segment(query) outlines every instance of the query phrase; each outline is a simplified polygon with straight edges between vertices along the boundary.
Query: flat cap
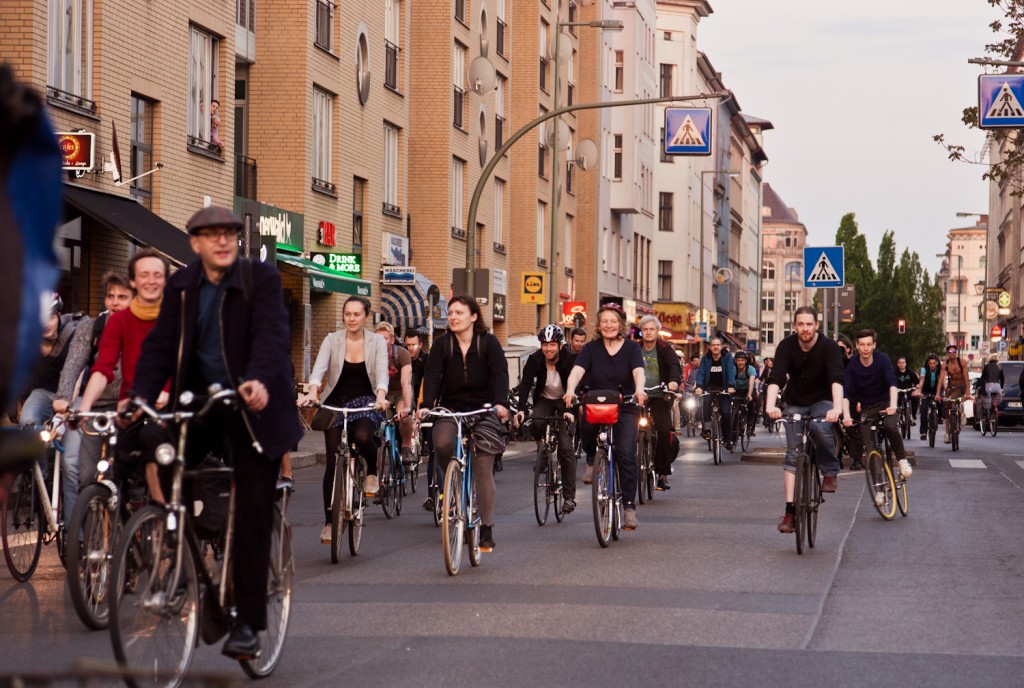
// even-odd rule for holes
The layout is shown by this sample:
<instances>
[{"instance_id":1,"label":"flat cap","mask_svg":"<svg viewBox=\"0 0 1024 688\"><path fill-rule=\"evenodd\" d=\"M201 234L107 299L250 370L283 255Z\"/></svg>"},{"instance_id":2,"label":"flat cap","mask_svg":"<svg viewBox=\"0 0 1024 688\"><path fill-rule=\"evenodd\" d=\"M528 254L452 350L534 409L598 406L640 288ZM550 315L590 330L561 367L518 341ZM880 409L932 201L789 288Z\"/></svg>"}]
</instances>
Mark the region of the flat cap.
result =
<instances>
[{"instance_id":1,"label":"flat cap","mask_svg":"<svg viewBox=\"0 0 1024 688\"><path fill-rule=\"evenodd\" d=\"M188 233L193 235L200 230L206 228L232 228L240 230L243 226L243 220L226 208L211 205L203 208L196 212L186 223L186 229Z\"/></svg>"}]
</instances>

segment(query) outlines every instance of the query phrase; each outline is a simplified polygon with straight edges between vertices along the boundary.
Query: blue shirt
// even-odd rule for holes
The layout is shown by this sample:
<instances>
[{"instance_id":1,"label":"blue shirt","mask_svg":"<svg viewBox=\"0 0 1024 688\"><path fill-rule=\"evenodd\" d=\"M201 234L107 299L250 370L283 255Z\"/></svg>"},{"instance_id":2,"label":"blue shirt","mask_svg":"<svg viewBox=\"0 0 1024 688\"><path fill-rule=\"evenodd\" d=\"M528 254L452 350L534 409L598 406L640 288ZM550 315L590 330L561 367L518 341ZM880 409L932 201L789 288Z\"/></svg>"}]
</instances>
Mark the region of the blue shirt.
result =
<instances>
[{"instance_id":1,"label":"blue shirt","mask_svg":"<svg viewBox=\"0 0 1024 688\"><path fill-rule=\"evenodd\" d=\"M625 340L622 346L614 356L609 354L602 339L585 344L574 364L589 372L590 390L620 390L624 396L633 395L636 390L632 371L637 368L644 368L643 354L639 345L630 340Z\"/></svg>"},{"instance_id":2,"label":"blue shirt","mask_svg":"<svg viewBox=\"0 0 1024 688\"><path fill-rule=\"evenodd\" d=\"M233 386L224 362L220 316L220 309L227 283L223 278L216 286L208 280L204 271L200 269L199 290L199 309L196 325L196 334L194 342L194 355L198 363L198 369L206 385L218 383L227 389Z\"/></svg>"},{"instance_id":3,"label":"blue shirt","mask_svg":"<svg viewBox=\"0 0 1024 688\"><path fill-rule=\"evenodd\" d=\"M890 387L897 387L896 375L891 361L887 355L876 351L870 366L863 365L859 356L853 357L845 368L844 383L844 394L847 399L856 399L864 408L884 402L888 405L890 398Z\"/></svg>"}]
</instances>

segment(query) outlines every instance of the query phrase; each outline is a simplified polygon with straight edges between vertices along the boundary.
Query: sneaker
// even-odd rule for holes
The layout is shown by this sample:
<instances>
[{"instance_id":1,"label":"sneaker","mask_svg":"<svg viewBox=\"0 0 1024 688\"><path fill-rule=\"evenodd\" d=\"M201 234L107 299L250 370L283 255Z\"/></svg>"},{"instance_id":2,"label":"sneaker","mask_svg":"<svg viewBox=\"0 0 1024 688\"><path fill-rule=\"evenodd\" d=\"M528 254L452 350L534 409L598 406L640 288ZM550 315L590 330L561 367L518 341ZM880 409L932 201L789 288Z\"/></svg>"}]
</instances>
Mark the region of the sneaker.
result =
<instances>
[{"instance_id":1,"label":"sneaker","mask_svg":"<svg viewBox=\"0 0 1024 688\"><path fill-rule=\"evenodd\" d=\"M837 488L837 478L834 476L825 476L822 481L821 488L822 492L832 493L836 492Z\"/></svg>"},{"instance_id":2,"label":"sneaker","mask_svg":"<svg viewBox=\"0 0 1024 688\"><path fill-rule=\"evenodd\" d=\"M927 435L926 433L922 433L920 436L920 440L922 441L926 441L927 439Z\"/></svg>"},{"instance_id":3,"label":"sneaker","mask_svg":"<svg viewBox=\"0 0 1024 688\"><path fill-rule=\"evenodd\" d=\"M943 442L946 444L950 444L951 443L951 439L949 433L945 433L943 438Z\"/></svg>"},{"instance_id":4,"label":"sneaker","mask_svg":"<svg viewBox=\"0 0 1024 688\"><path fill-rule=\"evenodd\" d=\"M434 510L434 505L435 503L433 497L427 497L424 501L422 505L424 510L430 512Z\"/></svg>"},{"instance_id":5,"label":"sneaker","mask_svg":"<svg viewBox=\"0 0 1024 688\"><path fill-rule=\"evenodd\" d=\"M573 512L576 507L576 501L572 498L566 498L563 503L562 508L562 514L569 514Z\"/></svg>"},{"instance_id":6,"label":"sneaker","mask_svg":"<svg viewBox=\"0 0 1024 688\"><path fill-rule=\"evenodd\" d=\"M913 427L917 425L917 420L913 418L911 420L911 427Z\"/></svg>"},{"instance_id":7,"label":"sneaker","mask_svg":"<svg viewBox=\"0 0 1024 688\"><path fill-rule=\"evenodd\" d=\"M901 476L905 479L911 477L913 471L911 465L907 459L899 460L899 471Z\"/></svg>"},{"instance_id":8,"label":"sneaker","mask_svg":"<svg viewBox=\"0 0 1024 688\"><path fill-rule=\"evenodd\" d=\"M484 525L480 525L481 530L480 534L479 547L482 552L492 552L495 546L495 542L493 537L492 526Z\"/></svg>"},{"instance_id":9,"label":"sneaker","mask_svg":"<svg viewBox=\"0 0 1024 688\"><path fill-rule=\"evenodd\" d=\"M495 458L493 466L493 472L503 472L503 459L500 455Z\"/></svg>"},{"instance_id":10,"label":"sneaker","mask_svg":"<svg viewBox=\"0 0 1024 688\"><path fill-rule=\"evenodd\" d=\"M276 491L285 490L290 493L294 493L294 479L290 476L287 477L283 476L278 479L275 488Z\"/></svg>"},{"instance_id":11,"label":"sneaker","mask_svg":"<svg viewBox=\"0 0 1024 688\"><path fill-rule=\"evenodd\" d=\"M795 529L795 514L791 513L785 513L778 525L777 528L780 533L793 533Z\"/></svg>"},{"instance_id":12,"label":"sneaker","mask_svg":"<svg viewBox=\"0 0 1024 688\"><path fill-rule=\"evenodd\" d=\"M323 527L320 539L322 544L331 544L332 540L332 528L331 524L328 524Z\"/></svg>"},{"instance_id":13,"label":"sneaker","mask_svg":"<svg viewBox=\"0 0 1024 688\"><path fill-rule=\"evenodd\" d=\"M850 467L850 471L862 470L865 468L860 460L855 460Z\"/></svg>"},{"instance_id":14,"label":"sneaker","mask_svg":"<svg viewBox=\"0 0 1024 688\"><path fill-rule=\"evenodd\" d=\"M671 489L668 480L666 476L659 476L657 483L657 489L660 491L666 491Z\"/></svg>"},{"instance_id":15,"label":"sneaker","mask_svg":"<svg viewBox=\"0 0 1024 688\"><path fill-rule=\"evenodd\" d=\"M885 502L885 494L882 492L876 492L874 496L874 502L876 506L883 506Z\"/></svg>"},{"instance_id":16,"label":"sneaker","mask_svg":"<svg viewBox=\"0 0 1024 688\"><path fill-rule=\"evenodd\" d=\"M408 465L414 465L416 462L416 457L413 448L409 447L403 447L401 450L401 460L403 464Z\"/></svg>"},{"instance_id":17,"label":"sneaker","mask_svg":"<svg viewBox=\"0 0 1024 688\"><path fill-rule=\"evenodd\" d=\"M631 508L627 508L624 512L623 525L623 529L630 531L634 530L639 526L639 522L637 518L635 509Z\"/></svg>"},{"instance_id":18,"label":"sneaker","mask_svg":"<svg viewBox=\"0 0 1024 688\"><path fill-rule=\"evenodd\" d=\"M588 464L585 468L582 478L582 482L589 485L593 483L593 478L594 470L592 465Z\"/></svg>"},{"instance_id":19,"label":"sneaker","mask_svg":"<svg viewBox=\"0 0 1024 688\"><path fill-rule=\"evenodd\" d=\"M701 438L704 440L709 440L711 437L710 431L704 429L701 433Z\"/></svg>"},{"instance_id":20,"label":"sneaker","mask_svg":"<svg viewBox=\"0 0 1024 688\"><path fill-rule=\"evenodd\" d=\"M375 496L379 489L379 484L377 476L372 474L367 476L364 482L364 492L366 496Z\"/></svg>"}]
</instances>

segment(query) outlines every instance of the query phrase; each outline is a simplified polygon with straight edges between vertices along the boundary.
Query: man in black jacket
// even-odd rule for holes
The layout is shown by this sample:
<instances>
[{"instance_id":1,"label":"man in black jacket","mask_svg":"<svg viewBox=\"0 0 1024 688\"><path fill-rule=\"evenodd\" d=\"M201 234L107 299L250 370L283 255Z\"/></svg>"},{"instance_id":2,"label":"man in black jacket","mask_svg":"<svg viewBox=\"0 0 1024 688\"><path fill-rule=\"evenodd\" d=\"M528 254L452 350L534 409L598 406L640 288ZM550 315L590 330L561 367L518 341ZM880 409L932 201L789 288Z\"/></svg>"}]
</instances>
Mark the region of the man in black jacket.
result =
<instances>
[{"instance_id":1,"label":"man in black jacket","mask_svg":"<svg viewBox=\"0 0 1024 688\"><path fill-rule=\"evenodd\" d=\"M660 339L661 323L654 315L646 315L639 322L642 337L641 346L645 365L646 383L648 388L664 383L671 392L678 392L681 379L681 369L678 357L672 347ZM669 396L659 391L651 391L649 395L649 404L657 438L657 445L655 449L654 466L658 479L658 490L670 490L668 478L672 471L672 464L676 457L672 455L672 408L675 397Z\"/></svg>"},{"instance_id":2,"label":"man in black jacket","mask_svg":"<svg viewBox=\"0 0 1024 688\"><path fill-rule=\"evenodd\" d=\"M519 409L526 408L529 391L533 389L533 418L561 417L566 408L563 398L567 380L575 360L575 355L569 354L563 345L563 329L554 324L543 327L538 335L541 345L540 349L529 356L523 370L519 391ZM557 452L562 474L563 496L562 513L572 513L576 505L575 496L576 460L572 445L571 424L563 419L559 427ZM540 454L541 443L546 430L546 422L535 421L532 426L538 450L535 472L539 474L546 471L547 463ZM524 420L525 413L520 410L515 419L517 428Z\"/></svg>"},{"instance_id":3,"label":"man in black jacket","mask_svg":"<svg viewBox=\"0 0 1024 688\"><path fill-rule=\"evenodd\" d=\"M290 342L289 318L284 306L280 274L273 266L238 261L238 236L243 221L224 208L210 206L196 212L186 225L192 249L200 258L169 278L157 322L143 344L131 395L152 404L169 378L172 410L177 410L179 393L188 389L203 395L211 384L237 389L245 408L206 418L201 432L189 433L187 452L189 462L203 458L208 451L223 451L233 461L236 490L233 579L238 618L221 652L237 660L259 655L258 631L266 629L266 597L275 488L281 458L303 435L295 407L295 394L288 361Z\"/></svg>"}]
</instances>

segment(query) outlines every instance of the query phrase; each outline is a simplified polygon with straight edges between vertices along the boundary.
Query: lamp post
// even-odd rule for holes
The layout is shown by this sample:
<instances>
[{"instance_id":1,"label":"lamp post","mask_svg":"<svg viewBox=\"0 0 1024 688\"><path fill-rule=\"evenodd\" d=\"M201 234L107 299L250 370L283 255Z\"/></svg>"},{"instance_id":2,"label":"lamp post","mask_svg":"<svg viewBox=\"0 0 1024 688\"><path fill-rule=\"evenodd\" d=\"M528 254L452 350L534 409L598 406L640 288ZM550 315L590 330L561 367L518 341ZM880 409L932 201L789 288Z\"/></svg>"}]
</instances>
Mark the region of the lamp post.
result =
<instances>
[{"instance_id":1,"label":"lamp post","mask_svg":"<svg viewBox=\"0 0 1024 688\"><path fill-rule=\"evenodd\" d=\"M559 150L559 125L562 121L560 117L552 122L551 150L552 154L551 184L549 273L549 322L557 324L557 251L558 225L560 198L558 192ZM588 27L611 31L622 31L624 22L617 20L599 20L587 22L556 22L553 43L553 110L558 111L560 103L560 83L559 79L561 30L565 27Z\"/></svg>"},{"instance_id":2,"label":"lamp post","mask_svg":"<svg viewBox=\"0 0 1024 688\"><path fill-rule=\"evenodd\" d=\"M706 175L712 174L717 175L721 174L730 177L738 176L739 172L730 170L713 169L701 171L700 208L700 274L699 305L698 315L701 323L705 322L704 303L705 291L704 287L705 279L705 272L704 268L705 258L704 254L705 244L705 233L704 220L705 216L704 199L705 194L704 189L704 180ZM709 321L707 326L708 332L705 341L710 340L710 323Z\"/></svg>"}]
</instances>

